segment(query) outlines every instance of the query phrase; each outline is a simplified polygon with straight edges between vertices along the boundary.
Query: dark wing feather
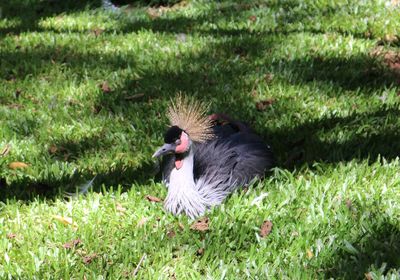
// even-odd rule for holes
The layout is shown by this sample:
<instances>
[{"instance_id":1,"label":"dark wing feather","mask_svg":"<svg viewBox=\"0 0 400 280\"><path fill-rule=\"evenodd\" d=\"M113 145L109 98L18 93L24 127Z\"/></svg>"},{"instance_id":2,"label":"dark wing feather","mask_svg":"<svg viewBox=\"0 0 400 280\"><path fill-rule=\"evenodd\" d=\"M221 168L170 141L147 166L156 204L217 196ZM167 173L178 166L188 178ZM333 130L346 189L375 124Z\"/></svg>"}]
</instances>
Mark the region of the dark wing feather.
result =
<instances>
[{"instance_id":1,"label":"dark wing feather","mask_svg":"<svg viewBox=\"0 0 400 280\"><path fill-rule=\"evenodd\" d=\"M216 187L226 191L230 191L241 185L247 184L256 177L262 177L265 171L271 168L274 163L273 155L271 149L263 143L262 139L253 133L245 132L236 132L224 137L220 137L203 144L198 144L195 148L195 178L198 179L204 176L211 176L210 181L215 180L220 182Z\"/></svg>"}]
</instances>

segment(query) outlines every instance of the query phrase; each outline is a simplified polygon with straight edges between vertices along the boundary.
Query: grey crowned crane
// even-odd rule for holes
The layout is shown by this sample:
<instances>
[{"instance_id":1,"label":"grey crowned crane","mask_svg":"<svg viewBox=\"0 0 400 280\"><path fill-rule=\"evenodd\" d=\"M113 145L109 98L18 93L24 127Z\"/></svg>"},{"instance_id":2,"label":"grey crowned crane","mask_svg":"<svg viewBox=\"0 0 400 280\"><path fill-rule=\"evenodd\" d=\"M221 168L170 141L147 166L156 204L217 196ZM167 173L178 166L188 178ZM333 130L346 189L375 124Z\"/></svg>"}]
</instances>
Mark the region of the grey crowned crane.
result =
<instances>
[{"instance_id":1,"label":"grey crowned crane","mask_svg":"<svg viewBox=\"0 0 400 280\"><path fill-rule=\"evenodd\" d=\"M262 139L241 122L235 122L222 115L206 115L207 107L203 103L191 100L179 94L167 111L171 126L166 132L164 138L165 144L154 153L153 157L159 157L164 156L162 167L163 179L169 189L164 205L166 209L176 215L184 213L191 218L195 218L203 214L206 210L215 205L221 204L226 197L236 189L250 183L253 179L263 176L265 171L271 168L274 162L272 152L269 146L264 143Z\"/></svg>"}]
</instances>

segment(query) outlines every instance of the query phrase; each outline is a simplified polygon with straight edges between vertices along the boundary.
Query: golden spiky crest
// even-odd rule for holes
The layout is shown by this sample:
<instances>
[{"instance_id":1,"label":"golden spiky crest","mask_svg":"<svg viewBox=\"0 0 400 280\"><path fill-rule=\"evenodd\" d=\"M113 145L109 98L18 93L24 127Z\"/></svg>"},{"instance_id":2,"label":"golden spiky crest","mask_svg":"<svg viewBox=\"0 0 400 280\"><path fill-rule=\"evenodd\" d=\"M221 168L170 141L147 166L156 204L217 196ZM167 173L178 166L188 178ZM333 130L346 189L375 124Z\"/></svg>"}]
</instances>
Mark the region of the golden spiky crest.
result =
<instances>
[{"instance_id":1,"label":"golden spiky crest","mask_svg":"<svg viewBox=\"0 0 400 280\"><path fill-rule=\"evenodd\" d=\"M185 131L189 136L192 141L199 142L204 142L213 138L214 137L212 120L207 116L209 105L193 99L190 99L182 94L178 94L175 99L176 100L171 100L171 104L168 109L168 117L172 126L177 126Z\"/></svg>"}]
</instances>

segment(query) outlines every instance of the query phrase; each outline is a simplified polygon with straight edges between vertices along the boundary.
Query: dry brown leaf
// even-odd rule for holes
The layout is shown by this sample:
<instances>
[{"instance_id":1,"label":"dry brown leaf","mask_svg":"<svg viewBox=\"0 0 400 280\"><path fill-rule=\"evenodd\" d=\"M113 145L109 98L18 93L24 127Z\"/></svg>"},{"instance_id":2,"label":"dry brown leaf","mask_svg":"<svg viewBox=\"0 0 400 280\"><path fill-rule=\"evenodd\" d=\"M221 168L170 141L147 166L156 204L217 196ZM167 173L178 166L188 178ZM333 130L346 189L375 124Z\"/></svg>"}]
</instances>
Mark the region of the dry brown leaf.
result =
<instances>
[{"instance_id":1,"label":"dry brown leaf","mask_svg":"<svg viewBox=\"0 0 400 280\"><path fill-rule=\"evenodd\" d=\"M64 244L63 243L63 247L67 249L71 249L75 247L81 243L83 242L78 238L78 239L73 240Z\"/></svg>"},{"instance_id":2,"label":"dry brown leaf","mask_svg":"<svg viewBox=\"0 0 400 280\"><path fill-rule=\"evenodd\" d=\"M104 29L100 28L96 28L92 29L92 32L96 37L100 35L104 32Z\"/></svg>"},{"instance_id":3,"label":"dry brown leaf","mask_svg":"<svg viewBox=\"0 0 400 280\"><path fill-rule=\"evenodd\" d=\"M273 224L270 220L266 220L266 222L265 220L261 226L260 231L260 236L263 237L268 236L272 230Z\"/></svg>"},{"instance_id":4,"label":"dry brown leaf","mask_svg":"<svg viewBox=\"0 0 400 280\"><path fill-rule=\"evenodd\" d=\"M9 154L10 150L11 150L11 146L10 144L6 144L4 148L1 150L0 155L0 156L4 157Z\"/></svg>"},{"instance_id":5,"label":"dry brown leaf","mask_svg":"<svg viewBox=\"0 0 400 280\"><path fill-rule=\"evenodd\" d=\"M85 256L82 258L84 263L86 264L90 264L97 256L97 254L96 253L92 253L92 254Z\"/></svg>"},{"instance_id":6,"label":"dry brown leaf","mask_svg":"<svg viewBox=\"0 0 400 280\"><path fill-rule=\"evenodd\" d=\"M262 100L256 103L256 109L259 111L265 111L268 106L272 105L275 101L274 99L265 99L267 100Z\"/></svg>"},{"instance_id":7,"label":"dry brown leaf","mask_svg":"<svg viewBox=\"0 0 400 280\"><path fill-rule=\"evenodd\" d=\"M152 20L157 18L161 16L162 13L163 12L158 9L154 8L148 8L147 11L147 15L148 15L151 20L152 18Z\"/></svg>"},{"instance_id":8,"label":"dry brown leaf","mask_svg":"<svg viewBox=\"0 0 400 280\"><path fill-rule=\"evenodd\" d=\"M17 235L14 233L9 233L5 236L9 239L13 239L16 238Z\"/></svg>"},{"instance_id":9,"label":"dry brown leaf","mask_svg":"<svg viewBox=\"0 0 400 280\"><path fill-rule=\"evenodd\" d=\"M254 15L253 15L249 17L249 20L253 22L255 22L257 19L258 18Z\"/></svg>"},{"instance_id":10,"label":"dry brown leaf","mask_svg":"<svg viewBox=\"0 0 400 280\"><path fill-rule=\"evenodd\" d=\"M306 254L307 252L307 258L309 259L313 258L314 254L313 253L310 249L307 249Z\"/></svg>"},{"instance_id":11,"label":"dry brown leaf","mask_svg":"<svg viewBox=\"0 0 400 280\"><path fill-rule=\"evenodd\" d=\"M200 248L196 251L196 255L198 256L202 256L204 253L204 248Z\"/></svg>"},{"instance_id":12,"label":"dry brown leaf","mask_svg":"<svg viewBox=\"0 0 400 280\"><path fill-rule=\"evenodd\" d=\"M123 207L120 203L117 203L116 206L116 210L119 212L124 213L128 210L127 209Z\"/></svg>"},{"instance_id":13,"label":"dry brown leaf","mask_svg":"<svg viewBox=\"0 0 400 280\"><path fill-rule=\"evenodd\" d=\"M145 197L148 201L153 202L162 202L162 198L161 200L160 198L148 195L145 196Z\"/></svg>"},{"instance_id":14,"label":"dry brown leaf","mask_svg":"<svg viewBox=\"0 0 400 280\"><path fill-rule=\"evenodd\" d=\"M264 80L268 83L269 83L273 80L274 76L272 73L267 73L266 75L265 73Z\"/></svg>"},{"instance_id":15,"label":"dry brown leaf","mask_svg":"<svg viewBox=\"0 0 400 280\"><path fill-rule=\"evenodd\" d=\"M54 154L58 151L58 148L54 145L52 145L49 149L49 153Z\"/></svg>"},{"instance_id":16,"label":"dry brown leaf","mask_svg":"<svg viewBox=\"0 0 400 280\"><path fill-rule=\"evenodd\" d=\"M383 38L384 42L390 43L397 42L398 40L398 39L397 35L391 34L385 34Z\"/></svg>"},{"instance_id":17,"label":"dry brown leaf","mask_svg":"<svg viewBox=\"0 0 400 280\"><path fill-rule=\"evenodd\" d=\"M188 5L188 2L186 1L181 1L175 4L171 7L172 10L176 10L184 7Z\"/></svg>"},{"instance_id":18,"label":"dry brown leaf","mask_svg":"<svg viewBox=\"0 0 400 280\"><path fill-rule=\"evenodd\" d=\"M209 219L208 217L204 217L194 222L190 227L190 229L201 232L205 232L205 231L209 230Z\"/></svg>"},{"instance_id":19,"label":"dry brown leaf","mask_svg":"<svg viewBox=\"0 0 400 280\"><path fill-rule=\"evenodd\" d=\"M27 168L29 165L25 163L21 162L13 162L9 164L9 168L12 169L18 169Z\"/></svg>"},{"instance_id":20,"label":"dry brown leaf","mask_svg":"<svg viewBox=\"0 0 400 280\"><path fill-rule=\"evenodd\" d=\"M53 215L52 217L56 220L66 225L70 225L75 228L77 228L78 227L76 223L74 222L73 222L72 218L68 217L65 217L57 215Z\"/></svg>"},{"instance_id":21,"label":"dry brown leaf","mask_svg":"<svg viewBox=\"0 0 400 280\"><path fill-rule=\"evenodd\" d=\"M24 106L20 104L18 104L12 103L14 104L10 104L6 105L8 108L13 109L20 109L24 108Z\"/></svg>"},{"instance_id":22,"label":"dry brown leaf","mask_svg":"<svg viewBox=\"0 0 400 280\"><path fill-rule=\"evenodd\" d=\"M100 86L101 90L105 93L109 93L111 92L111 88L110 87L106 81L104 81Z\"/></svg>"},{"instance_id":23,"label":"dry brown leaf","mask_svg":"<svg viewBox=\"0 0 400 280\"><path fill-rule=\"evenodd\" d=\"M20 96L22 92L22 90L20 89L16 89L15 94L16 99L18 99Z\"/></svg>"},{"instance_id":24,"label":"dry brown leaf","mask_svg":"<svg viewBox=\"0 0 400 280\"><path fill-rule=\"evenodd\" d=\"M167 234L168 237L171 238L175 237L176 235L175 231L171 229L171 230L168 231Z\"/></svg>"},{"instance_id":25,"label":"dry brown leaf","mask_svg":"<svg viewBox=\"0 0 400 280\"><path fill-rule=\"evenodd\" d=\"M352 201L350 199L346 199L345 204L346 202L346 206L350 211L352 208Z\"/></svg>"}]
</instances>

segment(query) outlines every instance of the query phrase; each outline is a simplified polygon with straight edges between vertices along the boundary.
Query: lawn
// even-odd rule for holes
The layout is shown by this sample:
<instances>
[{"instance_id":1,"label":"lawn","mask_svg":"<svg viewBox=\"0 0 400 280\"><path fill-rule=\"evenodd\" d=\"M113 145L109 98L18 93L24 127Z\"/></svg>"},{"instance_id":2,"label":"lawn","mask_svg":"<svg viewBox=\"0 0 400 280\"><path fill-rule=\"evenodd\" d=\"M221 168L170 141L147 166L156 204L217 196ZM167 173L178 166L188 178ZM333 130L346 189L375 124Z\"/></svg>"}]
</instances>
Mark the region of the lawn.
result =
<instances>
[{"instance_id":1,"label":"lawn","mask_svg":"<svg viewBox=\"0 0 400 280\"><path fill-rule=\"evenodd\" d=\"M190 279L327 279L400 279L400 176L400 7L396 1L295 0L223 1L188 0L165 6L148 6L138 3L115 10L105 9L95 1L10 0L0 6L0 279ZM273 147L278 165L263 179L229 197L224 204L208 212L208 229L199 231L192 228L193 221L184 216L175 217L164 211L162 203L152 201L151 196L165 198L166 190L157 176L157 164L150 156L161 143L168 123L166 113L169 102L178 92L211 102L210 112L222 112L249 123ZM263 235L260 229L265 220L273 224L271 232ZM71 196L64 193L89 188L87 193Z\"/></svg>"}]
</instances>

